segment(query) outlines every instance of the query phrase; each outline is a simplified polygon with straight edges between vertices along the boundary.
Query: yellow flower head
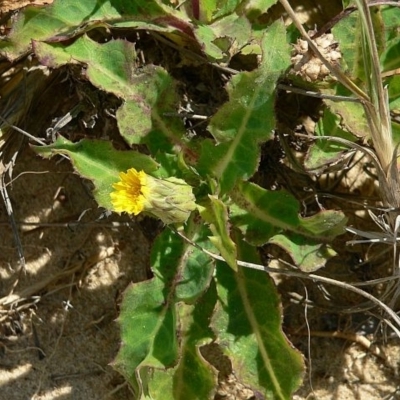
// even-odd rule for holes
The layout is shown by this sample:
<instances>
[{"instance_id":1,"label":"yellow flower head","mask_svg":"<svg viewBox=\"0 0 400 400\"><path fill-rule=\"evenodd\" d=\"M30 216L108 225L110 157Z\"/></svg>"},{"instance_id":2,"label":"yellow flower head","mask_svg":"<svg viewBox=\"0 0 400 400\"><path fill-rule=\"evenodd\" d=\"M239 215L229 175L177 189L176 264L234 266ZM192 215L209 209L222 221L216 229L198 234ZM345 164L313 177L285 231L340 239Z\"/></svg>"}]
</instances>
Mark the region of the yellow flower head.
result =
<instances>
[{"instance_id":1,"label":"yellow flower head","mask_svg":"<svg viewBox=\"0 0 400 400\"><path fill-rule=\"evenodd\" d=\"M112 185L115 191L110 194L112 203L115 211L118 212L125 212L136 215L144 210L146 200L144 196L148 194L147 181L147 176L144 171L138 172L136 169L132 168L125 173L123 172L119 173L120 181Z\"/></svg>"},{"instance_id":2,"label":"yellow flower head","mask_svg":"<svg viewBox=\"0 0 400 400\"><path fill-rule=\"evenodd\" d=\"M158 179L146 174L145 172L131 168L126 173L122 172L119 175L120 181L112 185L115 191L110 194L113 207L116 212L125 212L136 215L143 211L147 212L161 219L165 224L174 223L181 223L186 221L191 213L196 207L195 200L191 187L185 181L173 177L165 179Z\"/></svg>"}]
</instances>

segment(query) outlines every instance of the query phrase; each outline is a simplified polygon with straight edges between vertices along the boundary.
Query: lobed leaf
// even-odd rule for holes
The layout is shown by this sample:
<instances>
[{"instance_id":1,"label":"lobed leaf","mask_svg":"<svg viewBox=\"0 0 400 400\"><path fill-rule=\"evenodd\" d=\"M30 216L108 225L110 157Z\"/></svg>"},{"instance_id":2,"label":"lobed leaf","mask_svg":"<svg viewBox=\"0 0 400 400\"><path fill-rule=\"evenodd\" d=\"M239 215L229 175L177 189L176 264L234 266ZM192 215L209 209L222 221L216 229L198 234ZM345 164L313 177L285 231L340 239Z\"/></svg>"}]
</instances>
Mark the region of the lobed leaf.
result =
<instances>
[{"instance_id":1,"label":"lobed leaf","mask_svg":"<svg viewBox=\"0 0 400 400\"><path fill-rule=\"evenodd\" d=\"M212 319L212 327L217 337L217 341L226 355L230 357L233 369L239 380L267 398L279 400L287 400L300 384L303 367L303 363L301 355L291 347L281 330L281 309L278 295L271 279L268 275L252 270L239 267L237 273L222 263L218 263L216 277L217 281L218 303ZM238 246L238 257L244 261L259 263L258 256L255 249L247 245L243 241L236 239Z\"/></svg>"},{"instance_id":2,"label":"lobed leaf","mask_svg":"<svg viewBox=\"0 0 400 400\"><path fill-rule=\"evenodd\" d=\"M197 347L205 340L209 340L210 332L202 319L207 318L215 300L211 293L196 310L196 303L209 287L214 264L203 252L185 243L171 231L164 231L156 240L152 249L151 260L154 276L151 280L134 284L126 291L122 305L119 321L121 326L121 335L123 343L115 362L115 368L123 374L134 387L139 387L139 392L149 390L144 383L151 383L152 378L147 368L165 369L176 366L180 357L193 357L197 352ZM203 244L206 239L207 230L189 220L185 233L189 238ZM175 370L173 380L178 388L170 386L168 390L180 390L185 384L182 379L182 368L186 370L191 367L190 361L188 365L180 364ZM206 363L197 357L196 361L200 374L206 377L205 383L208 391L214 381L213 373L206 373ZM159 390L158 383L154 382L153 390ZM186 306L194 304L194 308Z\"/></svg>"},{"instance_id":3,"label":"lobed leaf","mask_svg":"<svg viewBox=\"0 0 400 400\"><path fill-rule=\"evenodd\" d=\"M238 53L246 45L250 43L252 36L251 26L247 18L233 13L219 19L211 25L199 25L194 31L198 42L202 44L205 52L211 59L228 62L233 55Z\"/></svg>"},{"instance_id":4,"label":"lobed leaf","mask_svg":"<svg viewBox=\"0 0 400 400\"><path fill-rule=\"evenodd\" d=\"M135 75L135 63L136 55L134 44L125 40L112 40L106 43L98 43L91 39L87 35L83 35L71 44L67 46L61 43L49 43L34 41L34 51L39 60L42 64L52 68L56 68L66 64L71 64L81 63L87 65L86 74L92 84L101 89L124 99L130 99L135 93L133 86Z\"/></svg>"},{"instance_id":5,"label":"lobed leaf","mask_svg":"<svg viewBox=\"0 0 400 400\"><path fill-rule=\"evenodd\" d=\"M169 116L166 114L176 114L179 100L176 88L175 82L163 68L156 66L149 66L142 69L141 73L133 79L132 88L133 93L125 103L118 110L116 115L120 132L128 144L133 144L146 143L154 155L156 156L158 152L174 152L173 147L176 146L187 147L187 142L185 135L185 128L181 119L176 116Z\"/></svg>"},{"instance_id":6,"label":"lobed leaf","mask_svg":"<svg viewBox=\"0 0 400 400\"><path fill-rule=\"evenodd\" d=\"M76 2L72 5L69 0L55 0L52 5L40 7L29 6L19 13L7 41L3 41L0 46L0 50L10 59L17 58L30 49L32 40L58 42L65 41L91 29L102 26L109 27L123 23L123 26L138 27L145 29L150 29L172 31L179 29L187 32L189 25L182 18L182 14L172 8L163 5L161 1L153 0L137 0L130 2L123 0L104 1L88 0Z\"/></svg>"},{"instance_id":7,"label":"lobed leaf","mask_svg":"<svg viewBox=\"0 0 400 400\"><path fill-rule=\"evenodd\" d=\"M149 393L153 399L185 400L187 399L202 400L211 398L217 383L217 371L209 364L204 359L200 351L200 346L210 341L214 336L209 326L209 322L216 302L216 290L215 285L212 280L210 287L196 303L195 305L188 305L184 303L180 303L178 309L179 315L181 338L182 336L179 364L173 368L166 370L154 370L149 381Z\"/></svg>"},{"instance_id":8,"label":"lobed leaf","mask_svg":"<svg viewBox=\"0 0 400 400\"><path fill-rule=\"evenodd\" d=\"M337 253L327 244L311 240L301 235L291 234L289 231L284 234L278 234L272 237L268 243L277 245L286 251L300 270L309 273L313 272L325 266L328 259L334 257Z\"/></svg>"},{"instance_id":9,"label":"lobed leaf","mask_svg":"<svg viewBox=\"0 0 400 400\"><path fill-rule=\"evenodd\" d=\"M245 9L248 16L252 18L255 18L263 14L267 13L268 9L278 2L276 1L278 0L248 0L245 5Z\"/></svg>"},{"instance_id":10,"label":"lobed leaf","mask_svg":"<svg viewBox=\"0 0 400 400\"><path fill-rule=\"evenodd\" d=\"M261 45L263 52L263 61L257 70L250 72L242 72L233 77L228 86L229 101L222 106L211 120L209 125L209 129L216 141L204 140L198 167L202 176L211 175L218 179L222 193L231 190L236 182L241 179L247 180L253 175L257 168L259 162L260 152L259 143L269 138L274 125L274 93L275 83L280 73L289 64L289 48L286 42L285 31L283 23L277 22L268 29L263 38Z\"/></svg>"},{"instance_id":11,"label":"lobed leaf","mask_svg":"<svg viewBox=\"0 0 400 400\"><path fill-rule=\"evenodd\" d=\"M235 189L231 193L233 204L230 208L232 224L240 229L248 242L254 245L262 245L268 242L273 235L283 231L288 231L306 236L310 238L326 241L331 240L338 235L344 233L344 228L347 220L342 212L331 210L322 211L310 217L302 218L299 214L299 205L297 200L290 194L284 191L268 191L253 183L243 182L236 185Z\"/></svg>"},{"instance_id":12,"label":"lobed leaf","mask_svg":"<svg viewBox=\"0 0 400 400\"><path fill-rule=\"evenodd\" d=\"M316 134L321 138L316 140L314 144L310 147L304 162L304 166L306 170L312 170L316 173L319 171L323 171L326 166L338 163L344 158L345 154L349 149L349 147L337 142L323 139L324 136L332 136L342 138L347 140L350 142L355 140L354 136L347 131L341 128L341 119L336 115L334 115L329 109L325 109L323 116L319 120L316 126Z\"/></svg>"},{"instance_id":13,"label":"lobed leaf","mask_svg":"<svg viewBox=\"0 0 400 400\"><path fill-rule=\"evenodd\" d=\"M35 42L34 48L37 56L42 63L54 68L69 63L81 63L86 65L86 75L93 85L100 89L116 95L124 100L123 104L117 111L116 116L120 132L128 144L147 143L155 156L161 151L164 155L166 151L172 152L175 145L187 146L185 138L185 130L182 120L175 116L164 116L169 113L175 113L178 106L178 97L174 81L162 67L149 65L144 67L137 71L135 67L136 54L134 44L125 40L114 40L101 44L96 42L84 35L68 46L57 43L51 43Z\"/></svg>"},{"instance_id":14,"label":"lobed leaf","mask_svg":"<svg viewBox=\"0 0 400 400\"><path fill-rule=\"evenodd\" d=\"M329 100L325 100L326 103L330 110L340 118L340 126L345 130L349 132L359 138L362 138L370 135L370 131L369 126L366 119L365 112L363 107L360 103L352 102L348 102L344 105L340 102ZM349 95L348 91L343 92L339 87L334 95Z\"/></svg>"},{"instance_id":15,"label":"lobed leaf","mask_svg":"<svg viewBox=\"0 0 400 400\"><path fill-rule=\"evenodd\" d=\"M147 173L151 174L156 172L158 166L156 162L150 157L132 150L128 151L116 151L110 142L98 140L89 140L85 139L75 143L71 142L60 136L53 144L46 146L32 146L36 153L40 154L43 158L49 158L58 154L64 154L70 157L75 169L81 176L90 180L95 184L94 195L99 205L107 209L112 209L110 194L112 191L112 184L118 181L120 172L125 172L132 167L138 170L143 170Z\"/></svg>"}]
</instances>

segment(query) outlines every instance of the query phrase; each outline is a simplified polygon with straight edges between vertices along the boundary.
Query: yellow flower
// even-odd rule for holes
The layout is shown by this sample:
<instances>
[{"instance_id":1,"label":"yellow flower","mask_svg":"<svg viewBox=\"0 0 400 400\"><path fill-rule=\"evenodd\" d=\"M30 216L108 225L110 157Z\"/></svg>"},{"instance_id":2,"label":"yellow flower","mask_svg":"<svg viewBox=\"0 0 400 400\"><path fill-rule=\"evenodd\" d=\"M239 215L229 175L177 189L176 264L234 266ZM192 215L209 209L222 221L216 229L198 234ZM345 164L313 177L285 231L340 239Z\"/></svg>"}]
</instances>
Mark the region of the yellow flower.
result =
<instances>
[{"instance_id":1,"label":"yellow flower","mask_svg":"<svg viewBox=\"0 0 400 400\"><path fill-rule=\"evenodd\" d=\"M147 175L142 171L139 172L132 168L125 173L123 172L119 173L120 181L112 185L115 191L110 194L112 203L115 211L118 212L125 212L136 215L144 210L145 202L145 197L148 193L147 182Z\"/></svg>"},{"instance_id":2,"label":"yellow flower","mask_svg":"<svg viewBox=\"0 0 400 400\"><path fill-rule=\"evenodd\" d=\"M187 185L185 181L176 178L158 179L146 174L145 172L131 168L126 173L122 172L119 175L120 181L112 185L115 191L110 194L113 207L115 212L125 212L136 215L143 211L161 219L165 224L185 222L188 218L190 214L196 207L195 200L191 186Z\"/></svg>"}]
</instances>

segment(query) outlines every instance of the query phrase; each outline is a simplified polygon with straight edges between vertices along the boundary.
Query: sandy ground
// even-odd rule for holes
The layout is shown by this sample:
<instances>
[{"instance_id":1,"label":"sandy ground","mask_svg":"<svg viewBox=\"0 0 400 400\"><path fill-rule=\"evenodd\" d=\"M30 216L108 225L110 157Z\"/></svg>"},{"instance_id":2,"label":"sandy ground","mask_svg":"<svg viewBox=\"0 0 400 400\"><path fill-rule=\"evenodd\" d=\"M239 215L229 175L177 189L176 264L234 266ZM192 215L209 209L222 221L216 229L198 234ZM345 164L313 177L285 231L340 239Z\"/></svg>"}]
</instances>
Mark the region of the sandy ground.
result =
<instances>
[{"instance_id":1,"label":"sandy ground","mask_svg":"<svg viewBox=\"0 0 400 400\"><path fill-rule=\"evenodd\" d=\"M17 283L18 259L13 237L4 208L0 208L1 216L0 254L1 294L3 303L20 298L13 306L8 305L1 308L0 363L0 399L127 399L131 397L122 377L109 365L119 349L119 332L116 320L121 293L130 282L146 279L149 249L148 243L141 230L136 224L116 216L96 222L101 213L81 179L73 173L67 160L42 160L27 147L20 155L15 176L22 172L26 172L17 178L9 189L17 222L58 223L62 226L41 227L20 225L20 236L26 261L26 273L22 272ZM117 223L129 222L129 227L111 226L112 221ZM74 222L80 218L80 224L68 226L67 222ZM14 285L13 295L8 296Z\"/></svg>"}]
</instances>

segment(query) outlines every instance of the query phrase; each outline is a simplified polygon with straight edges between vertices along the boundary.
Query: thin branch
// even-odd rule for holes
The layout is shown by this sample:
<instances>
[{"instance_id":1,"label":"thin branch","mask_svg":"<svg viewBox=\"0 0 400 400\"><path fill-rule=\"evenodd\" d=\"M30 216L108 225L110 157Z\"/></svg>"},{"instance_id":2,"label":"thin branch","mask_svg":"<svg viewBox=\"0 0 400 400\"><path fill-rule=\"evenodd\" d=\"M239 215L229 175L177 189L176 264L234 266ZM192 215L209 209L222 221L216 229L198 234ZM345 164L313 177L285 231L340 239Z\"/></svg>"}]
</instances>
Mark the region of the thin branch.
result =
<instances>
[{"instance_id":1,"label":"thin branch","mask_svg":"<svg viewBox=\"0 0 400 400\"><path fill-rule=\"evenodd\" d=\"M347 96L341 96L324 94L319 92L316 92L295 87L283 84L278 84L277 87L278 89L285 90L289 92L300 94L305 96L318 98L322 99L326 99L334 101L343 101L361 103L360 99Z\"/></svg>"},{"instance_id":2,"label":"thin branch","mask_svg":"<svg viewBox=\"0 0 400 400\"><path fill-rule=\"evenodd\" d=\"M237 260L237 265L243 267L265 272L281 274L287 276L300 278L315 281L321 282L336 286L353 292L371 301L387 313L395 322L398 328L392 325L392 328L400 339L400 317L388 306L372 295L358 288L346 283L314 274L309 274L299 271L269 267L263 265ZM217 261L221 261L227 263L223 257L213 253L203 248L188 238L178 231L171 227L169 228L187 242L212 258ZM296 268L286 261L279 259L279 261L290 267Z\"/></svg>"}]
</instances>

